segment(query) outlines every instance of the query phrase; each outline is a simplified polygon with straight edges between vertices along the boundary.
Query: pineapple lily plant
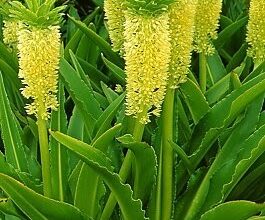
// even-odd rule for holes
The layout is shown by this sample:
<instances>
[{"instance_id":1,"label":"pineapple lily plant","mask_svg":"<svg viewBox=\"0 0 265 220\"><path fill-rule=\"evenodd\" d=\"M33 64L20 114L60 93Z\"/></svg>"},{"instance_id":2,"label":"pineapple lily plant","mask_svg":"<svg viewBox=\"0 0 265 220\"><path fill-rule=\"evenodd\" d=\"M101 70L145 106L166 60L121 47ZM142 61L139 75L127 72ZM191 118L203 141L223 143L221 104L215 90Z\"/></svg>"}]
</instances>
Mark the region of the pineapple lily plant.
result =
<instances>
[{"instance_id":1,"label":"pineapple lily plant","mask_svg":"<svg viewBox=\"0 0 265 220\"><path fill-rule=\"evenodd\" d=\"M265 36L265 2L258 0L243 1L231 0L96 0L89 2L44 0L0 1L0 135L0 218L8 220L24 219L41 220L91 219L100 220L171 220L238 220L265 219L265 116L263 107L265 92Z\"/></svg>"}]
</instances>

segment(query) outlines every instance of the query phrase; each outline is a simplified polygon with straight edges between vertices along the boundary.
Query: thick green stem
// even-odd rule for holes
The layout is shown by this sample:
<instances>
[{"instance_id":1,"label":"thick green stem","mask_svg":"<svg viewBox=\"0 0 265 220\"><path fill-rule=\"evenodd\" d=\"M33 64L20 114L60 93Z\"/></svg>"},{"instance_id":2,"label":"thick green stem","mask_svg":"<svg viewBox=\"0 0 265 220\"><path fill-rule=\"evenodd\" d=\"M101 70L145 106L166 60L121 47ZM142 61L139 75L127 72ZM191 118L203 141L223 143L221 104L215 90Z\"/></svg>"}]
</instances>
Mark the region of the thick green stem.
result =
<instances>
[{"instance_id":1,"label":"thick green stem","mask_svg":"<svg viewBox=\"0 0 265 220\"><path fill-rule=\"evenodd\" d=\"M134 129L133 134L134 140L137 141L137 142L142 140L143 133L144 131L145 125L141 123L137 120L136 120Z\"/></svg>"},{"instance_id":2,"label":"thick green stem","mask_svg":"<svg viewBox=\"0 0 265 220\"><path fill-rule=\"evenodd\" d=\"M39 142L40 146L41 162L42 168L43 188L44 196L51 197L52 193L51 186L50 164L49 146L48 141L48 135L47 131L46 120L42 119L41 114L39 114L37 124L38 124Z\"/></svg>"},{"instance_id":3,"label":"thick green stem","mask_svg":"<svg viewBox=\"0 0 265 220\"><path fill-rule=\"evenodd\" d=\"M162 201L161 195L162 197L162 163L163 159L162 157L162 153L160 153L159 161L158 172L157 180L156 185L156 202L155 207L156 205L155 212L155 218L153 219L158 220L162 219L161 218L161 211L162 213L161 208ZM159 151L162 152L162 151L163 150Z\"/></svg>"},{"instance_id":4,"label":"thick green stem","mask_svg":"<svg viewBox=\"0 0 265 220\"><path fill-rule=\"evenodd\" d=\"M133 155L131 151L129 150L128 150L120 170L119 175L122 181L125 182L131 172L131 168L133 159ZM117 202L115 197L113 193L111 193L108 199L104 209L101 216L100 220L106 220L110 219L114 209ZM136 120L133 134L135 141L141 141L144 130L145 125L140 123L138 120Z\"/></svg>"},{"instance_id":5,"label":"thick green stem","mask_svg":"<svg viewBox=\"0 0 265 220\"><path fill-rule=\"evenodd\" d=\"M199 80L201 89L204 94L206 92L207 78L207 64L206 55L204 53L200 53L199 56Z\"/></svg>"},{"instance_id":6,"label":"thick green stem","mask_svg":"<svg viewBox=\"0 0 265 220\"><path fill-rule=\"evenodd\" d=\"M255 61L254 64L254 70L259 67L262 63L262 61Z\"/></svg>"},{"instance_id":7,"label":"thick green stem","mask_svg":"<svg viewBox=\"0 0 265 220\"><path fill-rule=\"evenodd\" d=\"M174 102L175 90L168 88L164 101L162 113L162 138L161 143L162 163L162 191L161 195L162 200L161 204L162 208L161 219L171 219L172 206L173 202L173 149L169 141L173 141L173 128L174 124L173 120L174 110Z\"/></svg>"},{"instance_id":8,"label":"thick green stem","mask_svg":"<svg viewBox=\"0 0 265 220\"><path fill-rule=\"evenodd\" d=\"M142 139L143 134L145 126L145 125L142 124L137 121L139 120L136 120L136 121L133 134L135 141L140 142ZM136 198L140 198L141 195L140 194L141 190L139 188L139 182L143 180L136 177L138 176L135 176L134 183L134 197ZM133 162L134 160L132 157L131 161ZM134 157L134 155L131 156ZM134 163L133 166L134 168Z\"/></svg>"}]
</instances>

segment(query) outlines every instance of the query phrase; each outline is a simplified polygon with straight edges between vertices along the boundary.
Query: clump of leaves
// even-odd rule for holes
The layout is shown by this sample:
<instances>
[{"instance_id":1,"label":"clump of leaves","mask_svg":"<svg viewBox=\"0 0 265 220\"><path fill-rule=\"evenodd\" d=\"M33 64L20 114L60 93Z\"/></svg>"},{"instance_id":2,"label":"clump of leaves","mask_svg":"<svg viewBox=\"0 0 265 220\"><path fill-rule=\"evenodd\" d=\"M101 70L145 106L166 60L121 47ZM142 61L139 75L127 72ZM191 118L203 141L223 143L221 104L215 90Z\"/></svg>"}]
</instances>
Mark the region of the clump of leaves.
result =
<instances>
[{"instance_id":1,"label":"clump of leaves","mask_svg":"<svg viewBox=\"0 0 265 220\"><path fill-rule=\"evenodd\" d=\"M40 156L38 120L34 115L28 116L23 107L33 100L26 100L20 93L22 84L18 77L19 61L16 52L4 43L1 34L0 51L0 128L1 133L0 174L0 184L1 192L0 213L2 219L100 219L153 220L165 219L202 220L223 219L234 220L263 219L265 214L265 189L264 185L265 171L265 116L263 107L265 87L264 60L257 62L248 56L246 38L248 19L248 1L223 1L219 28L216 39L210 41L214 53L210 55L204 54L203 61L194 51L186 79L176 88L168 89L162 108L160 117L150 116L150 122L144 125L137 118L126 115L126 86L128 61L124 57L127 51L114 52L109 39L103 9L103 1L95 0L89 5L90 11L81 10L82 3L70 2L68 8L62 7L57 12L53 5L53 1L29 1L25 2L33 9L25 9L22 3L12 3L14 7L12 13L21 18L24 12L28 17L23 22L43 28L47 28L46 22L47 14L56 20L61 9L69 16L64 16L65 22L61 23L63 33L59 68L59 79L57 92L58 110L51 112L50 118L45 119L49 158L47 162L51 179L51 193L44 193L43 171L41 171L44 163ZM124 7L134 7L130 13L135 13L135 7L145 5L135 16L142 16L140 21L160 21L153 20L170 10L171 0L160 6L161 1L131 1ZM31 2L46 3L50 6L37 10ZM1 9L1 20L6 19L10 14ZM31 19L41 14L39 21ZM139 60L138 66L145 61L143 55L143 60ZM147 33L153 33L151 28ZM150 13L154 9L155 13Z\"/></svg>"}]
</instances>

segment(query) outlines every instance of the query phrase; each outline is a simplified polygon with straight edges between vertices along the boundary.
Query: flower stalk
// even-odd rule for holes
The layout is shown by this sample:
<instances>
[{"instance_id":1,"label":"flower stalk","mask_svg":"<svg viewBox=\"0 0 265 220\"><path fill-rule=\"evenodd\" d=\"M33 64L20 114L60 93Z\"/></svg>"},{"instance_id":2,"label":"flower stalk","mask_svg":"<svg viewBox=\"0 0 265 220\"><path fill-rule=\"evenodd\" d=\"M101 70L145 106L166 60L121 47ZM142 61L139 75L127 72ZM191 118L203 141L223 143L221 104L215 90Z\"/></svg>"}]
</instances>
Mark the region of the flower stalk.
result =
<instances>
[{"instance_id":1,"label":"flower stalk","mask_svg":"<svg viewBox=\"0 0 265 220\"><path fill-rule=\"evenodd\" d=\"M156 214L156 219L171 219L173 199L173 163L174 165L173 150L170 141L172 142L174 137L174 120L175 98L175 91L180 85L182 83L186 82L188 70L190 65L194 28L194 20L197 0L178 0L169 7L170 26L171 36L171 59L169 69L169 79L166 94L163 105L161 121L162 137L161 136L160 163L159 172L157 182L157 192L156 203L158 211Z\"/></svg>"},{"instance_id":2,"label":"flower stalk","mask_svg":"<svg viewBox=\"0 0 265 220\"><path fill-rule=\"evenodd\" d=\"M161 219L171 219L173 199L173 149L171 146L169 141L173 141L174 111L174 107L175 89L168 88L163 105L163 109L161 118L162 122L162 141L161 145L162 161L162 189L161 187L162 192L161 215Z\"/></svg>"},{"instance_id":3,"label":"flower stalk","mask_svg":"<svg viewBox=\"0 0 265 220\"><path fill-rule=\"evenodd\" d=\"M207 59L205 54L204 53L200 53L199 56L199 82L201 89L202 93L205 93L206 92L207 84Z\"/></svg>"},{"instance_id":4,"label":"flower stalk","mask_svg":"<svg viewBox=\"0 0 265 220\"><path fill-rule=\"evenodd\" d=\"M42 113L40 108L39 115L37 123L38 127L39 139L40 151L42 167L43 188L43 192L45 196L50 197L52 196L51 174L50 171L50 156L49 149L48 136L47 129L46 120L41 117Z\"/></svg>"},{"instance_id":5,"label":"flower stalk","mask_svg":"<svg viewBox=\"0 0 265 220\"><path fill-rule=\"evenodd\" d=\"M46 123L50 116L51 110L57 110L58 104L56 95L57 91L58 72L60 49L60 35L58 26L52 26L44 28L28 26L29 27L23 26L18 32L19 68L20 66L19 76L22 80L22 82L25 86L22 90L23 96L34 101L25 107L28 114L32 114L37 117L37 121L39 136L39 141L42 167L43 187L44 195L51 198L51 187L50 164L49 146L48 141L47 127Z\"/></svg>"}]
</instances>

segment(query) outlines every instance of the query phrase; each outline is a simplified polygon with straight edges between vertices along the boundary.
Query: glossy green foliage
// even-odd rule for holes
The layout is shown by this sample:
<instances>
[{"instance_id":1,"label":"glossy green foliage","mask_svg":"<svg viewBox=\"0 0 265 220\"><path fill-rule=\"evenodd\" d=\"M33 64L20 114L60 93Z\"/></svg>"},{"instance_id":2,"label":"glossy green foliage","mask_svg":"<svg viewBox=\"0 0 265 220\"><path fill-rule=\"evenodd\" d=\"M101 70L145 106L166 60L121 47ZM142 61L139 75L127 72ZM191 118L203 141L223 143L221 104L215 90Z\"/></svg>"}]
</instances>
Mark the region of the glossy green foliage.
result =
<instances>
[{"instance_id":1,"label":"glossy green foliage","mask_svg":"<svg viewBox=\"0 0 265 220\"><path fill-rule=\"evenodd\" d=\"M0 12L0 24L3 28L3 22L12 11L13 18L18 18L29 24L44 27L60 22L61 12L67 14L61 24L62 40L60 63L58 69L58 108L46 122L48 135L52 192L50 198L43 196L43 184L41 172L42 161L40 156L37 118L26 115L24 107L30 101L23 98L20 92L23 83L20 79L17 51L4 44L2 30L0 34L0 169L0 218L8 220L16 219L51 220L63 219L124 220L167 220L171 219L182 220L265 220L265 116L264 105L265 83L265 63L254 63L247 53L248 45L245 40L249 15L248 11L249 1L223 0L223 4L217 38L212 42L216 52L211 56L205 57L206 81L205 90L200 84L199 55L193 52L187 80L171 93L173 98L163 106L162 117L150 117L151 122L145 125L140 124L136 119L126 114L126 61L124 51L119 54L113 51L103 11L104 0L94 0L89 2L77 1L67 2L68 6L62 1L55 1L27 0L13 2L7 7L2 5ZM137 15L151 17L167 11L174 0L163 1L159 0L127 0L123 3Z\"/></svg>"}]
</instances>

